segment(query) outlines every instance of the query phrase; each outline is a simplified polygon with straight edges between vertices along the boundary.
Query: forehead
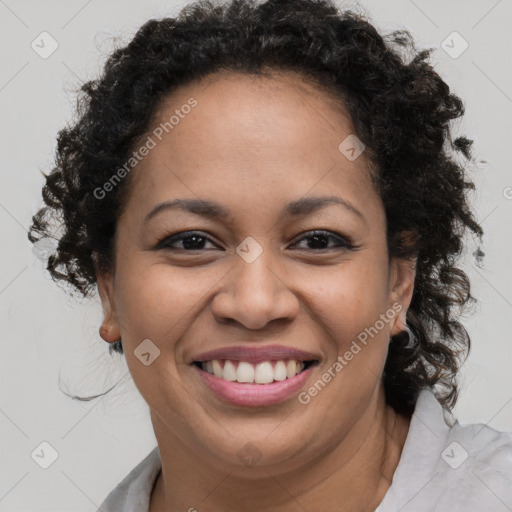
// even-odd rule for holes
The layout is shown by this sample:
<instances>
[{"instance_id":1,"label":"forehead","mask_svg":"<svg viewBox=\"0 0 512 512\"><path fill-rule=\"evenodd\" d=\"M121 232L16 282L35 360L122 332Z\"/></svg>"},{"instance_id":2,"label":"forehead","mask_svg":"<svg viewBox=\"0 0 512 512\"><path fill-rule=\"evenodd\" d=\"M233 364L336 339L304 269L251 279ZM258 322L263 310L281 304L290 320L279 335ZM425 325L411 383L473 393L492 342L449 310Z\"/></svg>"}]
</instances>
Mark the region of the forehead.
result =
<instances>
[{"instance_id":1,"label":"forehead","mask_svg":"<svg viewBox=\"0 0 512 512\"><path fill-rule=\"evenodd\" d=\"M159 201L185 196L189 197L206 196L220 202L238 199L267 201L279 197L287 202L309 194L318 195L339 190L348 199L368 200L374 192L369 176L368 163L363 154L354 161L349 161L339 150L339 144L354 132L351 120L341 102L324 90L293 72L273 73L269 76L245 75L224 71L210 75L176 90L161 102L153 117L146 135L154 140L155 146L136 167L133 195L148 201L148 207Z\"/></svg>"}]
</instances>

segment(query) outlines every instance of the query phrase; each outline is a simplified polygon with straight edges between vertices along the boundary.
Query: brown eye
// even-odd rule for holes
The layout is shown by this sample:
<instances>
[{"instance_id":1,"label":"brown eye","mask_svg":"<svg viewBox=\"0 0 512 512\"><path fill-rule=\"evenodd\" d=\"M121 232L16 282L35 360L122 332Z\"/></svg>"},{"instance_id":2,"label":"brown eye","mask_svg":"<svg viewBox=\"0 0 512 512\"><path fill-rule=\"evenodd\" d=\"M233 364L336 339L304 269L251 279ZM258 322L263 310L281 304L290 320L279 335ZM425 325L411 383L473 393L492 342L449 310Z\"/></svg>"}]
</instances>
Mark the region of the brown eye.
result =
<instances>
[{"instance_id":1,"label":"brown eye","mask_svg":"<svg viewBox=\"0 0 512 512\"><path fill-rule=\"evenodd\" d=\"M201 251L210 239L200 232L189 231L177 234L163 239L157 245L157 249L173 249L187 251ZM182 247L176 247L176 244L182 244ZM217 248L219 247L212 243L214 242L209 242Z\"/></svg>"},{"instance_id":2,"label":"brown eye","mask_svg":"<svg viewBox=\"0 0 512 512\"><path fill-rule=\"evenodd\" d=\"M307 241L306 247L301 247L304 248L314 250L329 250L341 248L349 249L353 249L353 246L344 238L342 236L332 232L320 230L316 230L305 236L298 242ZM329 247L329 241L334 241L335 245Z\"/></svg>"}]
</instances>

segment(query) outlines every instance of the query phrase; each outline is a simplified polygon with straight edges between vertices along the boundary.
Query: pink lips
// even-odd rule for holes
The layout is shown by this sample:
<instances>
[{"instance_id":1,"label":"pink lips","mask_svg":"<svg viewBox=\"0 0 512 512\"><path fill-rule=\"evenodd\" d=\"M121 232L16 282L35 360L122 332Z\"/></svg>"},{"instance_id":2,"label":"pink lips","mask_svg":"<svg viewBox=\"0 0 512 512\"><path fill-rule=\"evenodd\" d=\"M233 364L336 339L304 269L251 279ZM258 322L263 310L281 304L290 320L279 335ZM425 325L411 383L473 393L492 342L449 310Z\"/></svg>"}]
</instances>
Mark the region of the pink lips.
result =
<instances>
[{"instance_id":1,"label":"pink lips","mask_svg":"<svg viewBox=\"0 0 512 512\"><path fill-rule=\"evenodd\" d=\"M320 359L320 356L314 354L306 351L280 345L268 345L266 346L241 346L227 347L216 349L201 353L193 357L193 361L206 361L216 359L226 359L239 361L241 360L256 364L263 361L293 359L300 361L307 361L316 359Z\"/></svg>"},{"instance_id":2,"label":"pink lips","mask_svg":"<svg viewBox=\"0 0 512 512\"><path fill-rule=\"evenodd\" d=\"M197 365L192 365L204 384L219 397L226 401L239 406L267 406L280 403L288 399L295 394L302 388L314 369L314 366L309 367L293 377L277 382L267 384L241 383L225 380L202 370ZM279 345L270 345L266 346L243 346L227 347L211 350L194 356L193 362L209 361L215 359L221 360L244 361L256 364L265 361L293 359L299 361L319 360L320 356L304 351Z\"/></svg>"},{"instance_id":3,"label":"pink lips","mask_svg":"<svg viewBox=\"0 0 512 512\"><path fill-rule=\"evenodd\" d=\"M195 366L193 367L199 374L202 380L210 390L225 400L239 406L267 406L277 404L286 400L295 394L304 384L312 372L314 367L310 367L293 377L279 382L275 382L268 384L251 384L234 382L228 381L210 374Z\"/></svg>"}]
</instances>

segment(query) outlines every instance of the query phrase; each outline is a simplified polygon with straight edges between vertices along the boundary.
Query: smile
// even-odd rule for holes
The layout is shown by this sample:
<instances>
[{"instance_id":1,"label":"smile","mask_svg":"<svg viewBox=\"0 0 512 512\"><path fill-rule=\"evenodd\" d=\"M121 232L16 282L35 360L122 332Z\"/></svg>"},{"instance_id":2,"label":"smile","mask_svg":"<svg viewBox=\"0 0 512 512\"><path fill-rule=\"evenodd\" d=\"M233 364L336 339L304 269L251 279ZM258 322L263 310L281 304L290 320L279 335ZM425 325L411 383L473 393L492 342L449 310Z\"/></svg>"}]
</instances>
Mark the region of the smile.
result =
<instances>
[{"instance_id":1,"label":"smile","mask_svg":"<svg viewBox=\"0 0 512 512\"><path fill-rule=\"evenodd\" d=\"M243 345L222 347L195 354L189 359L189 364L199 378L199 382L213 398L232 405L247 407L270 406L289 400L303 388L314 370L323 358L321 353L314 353L294 347L273 344L269 345Z\"/></svg>"},{"instance_id":2,"label":"smile","mask_svg":"<svg viewBox=\"0 0 512 512\"><path fill-rule=\"evenodd\" d=\"M298 375L318 361L314 360L310 361L288 360L263 361L256 364L246 361L239 361L215 359L201 362L197 361L194 363L204 371L226 381L250 384L258 384L265 385L290 379Z\"/></svg>"},{"instance_id":3,"label":"smile","mask_svg":"<svg viewBox=\"0 0 512 512\"><path fill-rule=\"evenodd\" d=\"M252 363L244 361L212 359L207 361L196 361L191 365L199 379L199 381L212 396L224 403L241 407L265 407L278 404L290 399L297 394L304 388L312 373L319 364L318 360L299 361L295 360L285 360L263 361Z\"/></svg>"}]
</instances>

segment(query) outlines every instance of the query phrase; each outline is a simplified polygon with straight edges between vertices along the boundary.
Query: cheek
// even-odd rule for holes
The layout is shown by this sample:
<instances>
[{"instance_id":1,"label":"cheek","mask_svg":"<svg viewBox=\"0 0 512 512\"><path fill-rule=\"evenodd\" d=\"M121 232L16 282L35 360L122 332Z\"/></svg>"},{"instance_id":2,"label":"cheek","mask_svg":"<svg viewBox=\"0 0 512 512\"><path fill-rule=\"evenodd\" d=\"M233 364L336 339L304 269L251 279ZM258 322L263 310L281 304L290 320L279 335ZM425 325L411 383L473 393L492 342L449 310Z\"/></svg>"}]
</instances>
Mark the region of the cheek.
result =
<instances>
[{"instance_id":1,"label":"cheek","mask_svg":"<svg viewBox=\"0 0 512 512\"><path fill-rule=\"evenodd\" d=\"M126 360L135 385L150 407L159 409L169 402L179 410L180 395L183 391L178 383L179 379L176 357L178 342L189 328L197 311L195 307L201 307L200 299L206 291L194 281L194 286L187 272L174 270L167 264L127 265L127 261L118 268L116 289L116 309L120 326ZM150 354L145 364L142 354L147 352Z\"/></svg>"},{"instance_id":2,"label":"cheek","mask_svg":"<svg viewBox=\"0 0 512 512\"><path fill-rule=\"evenodd\" d=\"M179 274L172 275L168 273L164 275L155 266L146 269L142 272L133 272L128 270L119 272L116 307L119 322L124 330L123 342L136 343L139 338L145 338L162 340L163 335L168 331L184 317L189 302L187 288L180 282ZM175 337L172 331L168 335Z\"/></svg>"},{"instance_id":3,"label":"cheek","mask_svg":"<svg viewBox=\"0 0 512 512\"><path fill-rule=\"evenodd\" d=\"M318 321L322 326L323 335L328 337L327 344L331 347L328 365L337 376L330 392L359 396L360 393L370 393L383 369L386 360L391 323L381 321L381 315L386 313L388 306L387 281L381 266L367 263L361 266L354 264L347 265L336 273L336 277L322 281L312 296L312 308L318 316ZM336 360L341 366L331 368ZM349 396L345 398L350 401Z\"/></svg>"},{"instance_id":4,"label":"cheek","mask_svg":"<svg viewBox=\"0 0 512 512\"><path fill-rule=\"evenodd\" d=\"M345 340L351 337L356 337L358 333L374 324L381 313L384 313L388 304L387 275L383 266L374 261L359 261L353 260L320 278L316 277L314 285L310 283L308 295L309 301L316 312L336 335L338 340Z\"/></svg>"},{"instance_id":5,"label":"cheek","mask_svg":"<svg viewBox=\"0 0 512 512\"><path fill-rule=\"evenodd\" d=\"M167 263L153 263L145 265L141 261L136 265L124 265L119 269L116 298L116 310L128 344L136 344L146 338L158 340L160 345L172 346L175 340L179 339L197 316L208 297L208 292L222 276L217 271L207 270L201 271L196 268L173 268Z\"/></svg>"}]
</instances>

